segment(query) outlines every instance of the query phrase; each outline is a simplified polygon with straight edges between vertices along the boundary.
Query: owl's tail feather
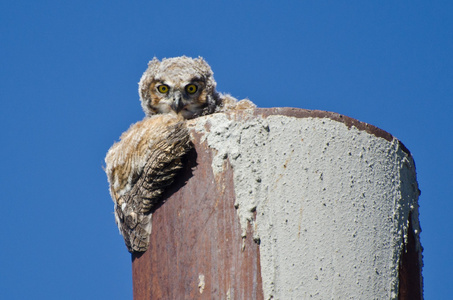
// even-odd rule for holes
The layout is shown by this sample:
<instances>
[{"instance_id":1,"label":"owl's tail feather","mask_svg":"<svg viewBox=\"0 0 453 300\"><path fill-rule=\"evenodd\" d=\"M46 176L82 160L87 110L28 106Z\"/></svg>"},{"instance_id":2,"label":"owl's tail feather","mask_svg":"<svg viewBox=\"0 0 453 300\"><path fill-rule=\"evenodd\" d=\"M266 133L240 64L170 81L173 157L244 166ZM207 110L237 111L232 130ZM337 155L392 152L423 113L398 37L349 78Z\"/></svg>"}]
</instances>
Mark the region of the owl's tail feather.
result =
<instances>
[{"instance_id":1,"label":"owl's tail feather","mask_svg":"<svg viewBox=\"0 0 453 300\"><path fill-rule=\"evenodd\" d=\"M123 205L116 208L119 222L122 223L121 230L124 239L129 252L142 252L146 251L149 245L149 236L151 232L151 212L160 202L164 189L173 183L175 177L183 166L182 163L182 158L191 148L189 133L183 122L174 125L167 132L166 136L159 141L150 145L150 156L143 170L132 189L124 195Z\"/></svg>"}]
</instances>

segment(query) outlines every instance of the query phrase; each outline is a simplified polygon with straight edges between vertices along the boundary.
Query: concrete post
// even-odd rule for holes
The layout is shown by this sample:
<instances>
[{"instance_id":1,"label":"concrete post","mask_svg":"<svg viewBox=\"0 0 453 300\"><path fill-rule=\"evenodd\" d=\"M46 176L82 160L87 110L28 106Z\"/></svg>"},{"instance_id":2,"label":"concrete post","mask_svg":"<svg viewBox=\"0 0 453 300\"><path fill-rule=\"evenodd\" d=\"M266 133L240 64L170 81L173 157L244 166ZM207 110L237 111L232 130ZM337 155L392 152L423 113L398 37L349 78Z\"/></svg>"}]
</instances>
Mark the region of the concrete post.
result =
<instances>
[{"instance_id":1,"label":"concrete post","mask_svg":"<svg viewBox=\"0 0 453 300\"><path fill-rule=\"evenodd\" d=\"M188 155L185 170L165 196L166 201L153 215L150 249L140 256L133 255L133 277L134 299L422 299L422 249L419 241L418 200L419 193L414 163L410 153L402 143L386 132L375 127L335 113L287 108L272 108L212 115L189 121L195 149Z\"/></svg>"}]
</instances>

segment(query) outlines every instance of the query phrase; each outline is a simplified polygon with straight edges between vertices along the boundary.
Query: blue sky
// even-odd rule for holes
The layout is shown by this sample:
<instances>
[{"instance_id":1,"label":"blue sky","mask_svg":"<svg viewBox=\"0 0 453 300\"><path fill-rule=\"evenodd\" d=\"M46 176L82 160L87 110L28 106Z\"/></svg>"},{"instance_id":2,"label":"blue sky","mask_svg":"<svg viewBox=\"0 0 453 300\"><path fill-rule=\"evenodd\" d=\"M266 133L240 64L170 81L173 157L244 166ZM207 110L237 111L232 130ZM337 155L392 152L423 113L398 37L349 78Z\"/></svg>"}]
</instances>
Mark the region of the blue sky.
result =
<instances>
[{"instance_id":1,"label":"blue sky","mask_svg":"<svg viewBox=\"0 0 453 300\"><path fill-rule=\"evenodd\" d=\"M132 299L131 260L115 225L106 177L102 169L105 152L130 124L143 118L137 91L137 83L149 59L183 55L204 57L213 68L219 91L229 93L238 98L249 98L261 107L293 107L334 111L380 127L400 139L412 151L416 164L421 195L420 206L424 265L425 299L446 299L451 292L453 191L452 126L453 98L453 2L445 1L157 1L15 1L0 1L0 111L1 145L0 200L3 207L0 250L0 298L5 299Z\"/></svg>"}]
</instances>

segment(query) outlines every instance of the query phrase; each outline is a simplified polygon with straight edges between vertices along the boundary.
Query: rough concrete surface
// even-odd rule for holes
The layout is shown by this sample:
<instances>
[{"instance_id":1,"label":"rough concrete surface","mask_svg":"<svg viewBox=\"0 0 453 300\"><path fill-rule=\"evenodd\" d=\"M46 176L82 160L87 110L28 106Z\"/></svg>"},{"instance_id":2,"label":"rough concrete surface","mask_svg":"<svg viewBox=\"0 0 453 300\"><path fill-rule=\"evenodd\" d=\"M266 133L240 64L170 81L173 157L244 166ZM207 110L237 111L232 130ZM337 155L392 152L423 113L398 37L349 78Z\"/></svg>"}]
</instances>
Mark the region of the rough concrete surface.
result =
<instances>
[{"instance_id":1,"label":"rough concrete surface","mask_svg":"<svg viewBox=\"0 0 453 300\"><path fill-rule=\"evenodd\" d=\"M260 244L259 248L264 299L394 299L398 297L398 273L401 253L407 240L409 221L414 232L419 249L418 197L419 193L416 181L415 165L409 151L395 138L384 138L364 129L331 118L313 117L300 118L281 115L261 115L255 112L235 114L216 114L195 119L189 123L193 133L202 134L201 141L207 143L213 152L212 168L220 177L226 165L233 168L235 205L242 229L242 236L246 235L247 224L251 223L255 241Z\"/></svg>"}]
</instances>

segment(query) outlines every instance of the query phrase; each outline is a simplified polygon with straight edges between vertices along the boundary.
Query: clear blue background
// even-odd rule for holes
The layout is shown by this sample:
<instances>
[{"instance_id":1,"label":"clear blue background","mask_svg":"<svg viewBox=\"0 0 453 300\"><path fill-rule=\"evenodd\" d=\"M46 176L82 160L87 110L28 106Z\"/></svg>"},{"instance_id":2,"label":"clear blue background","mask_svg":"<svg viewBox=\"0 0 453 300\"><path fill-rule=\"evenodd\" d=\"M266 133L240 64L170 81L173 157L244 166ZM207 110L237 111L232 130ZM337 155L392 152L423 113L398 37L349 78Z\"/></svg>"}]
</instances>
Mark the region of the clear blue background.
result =
<instances>
[{"instance_id":1,"label":"clear blue background","mask_svg":"<svg viewBox=\"0 0 453 300\"><path fill-rule=\"evenodd\" d=\"M412 152L416 162L421 195L420 206L424 260L425 299L446 299L451 297L453 188L452 138L453 88L453 1L95 1L1 1L0 5L0 159L0 201L2 207L0 233L0 299L132 299L131 260L115 225L106 177L102 168L106 151L127 127L143 117L137 92L137 83L149 59L183 55L204 57L214 69L219 91L230 93L238 98L248 97L261 107L284 106L334 111L380 127L400 139Z\"/></svg>"}]
</instances>

